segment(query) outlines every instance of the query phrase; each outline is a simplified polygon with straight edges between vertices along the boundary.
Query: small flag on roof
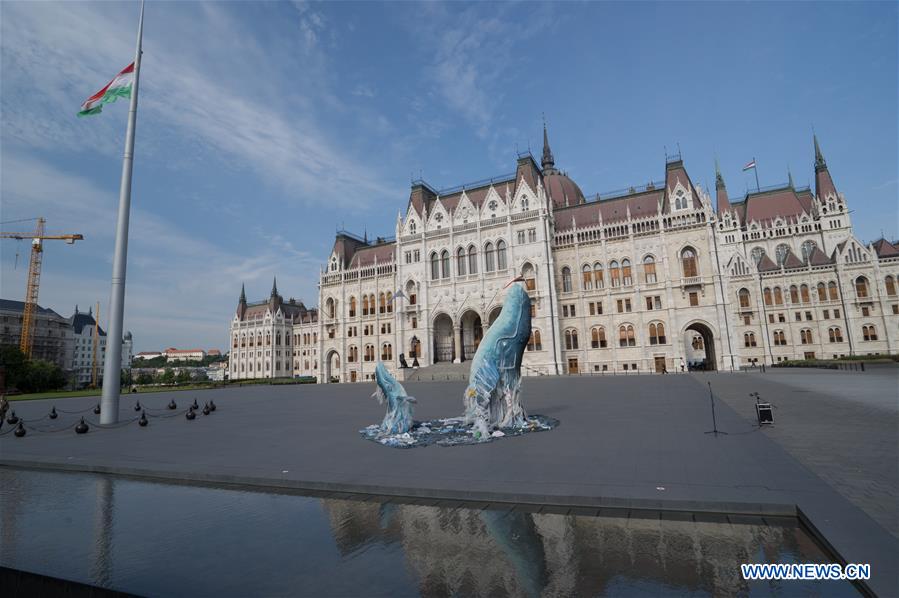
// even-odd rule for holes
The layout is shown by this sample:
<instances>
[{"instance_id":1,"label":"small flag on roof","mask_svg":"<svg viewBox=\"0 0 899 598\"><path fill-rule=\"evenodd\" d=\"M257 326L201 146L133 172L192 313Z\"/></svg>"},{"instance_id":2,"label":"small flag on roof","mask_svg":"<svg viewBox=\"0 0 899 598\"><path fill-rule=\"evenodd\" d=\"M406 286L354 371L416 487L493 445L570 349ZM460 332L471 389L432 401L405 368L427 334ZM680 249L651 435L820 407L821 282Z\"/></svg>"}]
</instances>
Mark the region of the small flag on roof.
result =
<instances>
[{"instance_id":1,"label":"small flag on roof","mask_svg":"<svg viewBox=\"0 0 899 598\"><path fill-rule=\"evenodd\" d=\"M104 87L89 98L82 104L81 109L77 116L81 117L101 113L103 104L114 102L119 98L130 98L134 77L134 63L132 63L124 69L111 81Z\"/></svg>"},{"instance_id":2,"label":"small flag on roof","mask_svg":"<svg viewBox=\"0 0 899 598\"><path fill-rule=\"evenodd\" d=\"M388 302L391 303L395 300L399 298L405 298L405 295L401 289L399 290L398 290L389 298Z\"/></svg>"},{"instance_id":3,"label":"small flag on roof","mask_svg":"<svg viewBox=\"0 0 899 598\"><path fill-rule=\"evenodd\" d=\"M742 170L746 171L757 168L756 167L756 163L754 159L744 166Z\"/></svg>"}]
</instances>

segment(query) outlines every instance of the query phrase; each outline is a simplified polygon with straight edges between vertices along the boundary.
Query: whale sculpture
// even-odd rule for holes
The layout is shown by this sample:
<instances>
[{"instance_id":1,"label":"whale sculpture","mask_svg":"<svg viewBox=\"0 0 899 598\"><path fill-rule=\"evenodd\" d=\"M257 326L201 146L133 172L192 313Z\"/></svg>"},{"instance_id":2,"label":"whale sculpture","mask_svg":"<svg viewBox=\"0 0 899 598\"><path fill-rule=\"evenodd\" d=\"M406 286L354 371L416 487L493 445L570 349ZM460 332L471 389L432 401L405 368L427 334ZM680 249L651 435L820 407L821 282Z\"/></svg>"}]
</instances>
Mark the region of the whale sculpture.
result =
<instances>
[{"instance_id":1,"label":"whale sculpture","mask_svg":"<svg viewBox=\"0 0 899 598\"><path fill-rule=\"evenodd\" d=\"M471 364L469 383L464 396L464 422L472 426L476 438L488 441L491 430L498 428L522 427L527 425L527 416L520 402L521 367L522 357L531 333L531 301L522 284L516 284L521 278L511 281L501 312L480 343Z\"/></svg>"},{"instance_id":2,"label":"whale sculpture","mask_svg":"<svg viewBox=\"0 0 899 598\"><path fill-rule=\"evenodd\" d=\"M387 412L379 428L380 434L385 435L403 434L409 432L413 425L412 414L412 404L417 402L415 398L408 395L403 387L388 371L382 362L378 362L375 369L375 379L378 387L372 396L378 399L380 404L387 403Z\"/></svg>"}]
</instances>

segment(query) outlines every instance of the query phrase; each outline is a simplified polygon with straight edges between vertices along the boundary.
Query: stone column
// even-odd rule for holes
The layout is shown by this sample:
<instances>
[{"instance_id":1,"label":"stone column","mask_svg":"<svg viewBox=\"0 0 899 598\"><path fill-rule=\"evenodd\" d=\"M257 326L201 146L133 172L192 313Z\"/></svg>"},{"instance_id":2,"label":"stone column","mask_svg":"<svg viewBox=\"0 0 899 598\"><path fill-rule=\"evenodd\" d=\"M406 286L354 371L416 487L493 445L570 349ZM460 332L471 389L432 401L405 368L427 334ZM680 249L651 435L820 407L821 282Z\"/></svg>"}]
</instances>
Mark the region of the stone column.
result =
<instances>
[{"instance_id":1,"label":"stone column","mask_svg":"<svg viewBox=\"0 0 899 598\"><path fill-rule=\"evenodd\" d=\"M462 343L462 330L461 325L453 325L454 341L454 363L461 363Z\"/></svg>"}]
</instances>

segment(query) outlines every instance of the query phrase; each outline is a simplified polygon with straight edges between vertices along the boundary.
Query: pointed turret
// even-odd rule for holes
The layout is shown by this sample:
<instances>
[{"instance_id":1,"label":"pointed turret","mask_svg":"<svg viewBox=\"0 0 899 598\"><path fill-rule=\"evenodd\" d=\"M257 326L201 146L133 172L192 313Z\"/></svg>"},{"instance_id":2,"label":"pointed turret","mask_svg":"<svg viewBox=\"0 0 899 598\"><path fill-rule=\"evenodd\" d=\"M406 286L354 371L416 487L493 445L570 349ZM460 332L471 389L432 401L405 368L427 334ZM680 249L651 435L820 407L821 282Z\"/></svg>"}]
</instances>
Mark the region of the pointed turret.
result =
<instances>
[{"instance_id":1,"label":"pointed turret","mask_svg":"<svg viewBox=\"0 0 899 598\"><path fill-rule=\"evenodd\" d=\"M794 188L794 183L791 171L789 167L788 168L788 184L790 188Z\"/></svg>"},{"instance_id":2,"label":"pointed turret","mask_svg":"<svg viewBox=\"0 0 899 598\"><path fill-rule=\"evenodd\" d=\"M548 140L548 135L545 122L544 121L543 136L543 148L541 164L544 175L557 172L554 166L554 159Z\"/></svg>"},{"instance_id":3,"label":"pointed turret","mask_svg":"<svg viewBox=\"0 0 899 598\"><path fill-rule=\"evenodd\" d=\"M271 296L274 297L278 295L277 285L276 281L276 277L273 277L273 286L271 292Z\"/></svg>"},{"instance_id":4,"label":"pointed turret","mask_svg":"<svg viewBox=\"0 0 899 598\"><path fill-rule=\"evenodd\" d=\"M813 134L814 147L815 153L815 179L816 187L815 191L819 201L824 202L828 196L832 196L837 197L837 192L822 152L816 135Z\"/></svg>"},{"instance_id":5,"label":"pointed turret","mask_svg":"<svg viewBox=\"0 0 899 598\"><path fill-rule=\"evenodd\" d=\"M277 277L273 277L273 285L269 301L270 310L274 315L278 310L282 303L282 299L278 292L276 278Z\"/></svg>"},{"instance_id":6,"label":"pointed turret","mask_svg":"<svg viewBox=\"0 0 899 598\"><path fill-rule=\"evenodd\" d=\"M241 291L238 304L237 311L237 317L242 320L246 311L247 307L247 303L245 291L245 285L242 283Z\"/></svg>"},{"instance_id":7,"label":"pointed turret","mask_svg":"<svg viewBox=\"0 0 899 598\"><path fill-rule=\"evenodd\" d=\"M724 180L720 170L717 158L715 160L716 184L716 196L717 210L719 214L723 213L731 209Z\"/></svg>"}]
</instances>

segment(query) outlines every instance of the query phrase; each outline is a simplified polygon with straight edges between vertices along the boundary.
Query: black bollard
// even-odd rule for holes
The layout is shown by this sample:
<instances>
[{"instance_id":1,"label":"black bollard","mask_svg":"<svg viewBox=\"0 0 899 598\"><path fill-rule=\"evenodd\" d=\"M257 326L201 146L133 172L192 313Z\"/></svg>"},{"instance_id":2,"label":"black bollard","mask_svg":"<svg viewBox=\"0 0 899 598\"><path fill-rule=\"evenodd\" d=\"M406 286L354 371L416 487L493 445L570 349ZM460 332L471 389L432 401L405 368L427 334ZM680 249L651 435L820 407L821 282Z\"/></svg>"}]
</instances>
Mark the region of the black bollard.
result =
<instances>
[{"instance_id":1,"label":"black bollard","mask_svg":"<svg viewBox=\"0 0 899 598\"><path fill-rule=\"evenodd\" d=\"M212 400L210 400L209 403L209 407L212 412L216 411L216 406Z\"/></svg>"},{"instance_id":2,"label":"black bollard","mask_svg":"<svg viewBox=\"0 0 899 598\"><path fill-rule=\"evenodd\" d=\"M148 424L148 420L147 420L145 412L142 411L142 413L138 423L140 427L146 427Z\"/></svg>"},{"instance_id":3,"label":"black bollard","mask_svg":"<svg viewBox=\"0 0 899 598\"><path fill-rule=\"evenodd\" d=\"M97 404L93 411L93 413L98 415L101 413L101 409L99 404Z\"/></svg>"},{"instance_id":4,"label":"black bollard","mask_svg":"<svg viewBox=\"0 0 899 598\"><path fill-rule=\"evenodd\" d=\"M194 420L196 416L196 415L193 409L188 409L188 410L185 416L187 420Z\"/></svg>"},{"instance_id":5,"label":"black bollard","mask_svg":"<svg viewBox=\"0 0 899 598\"><path fill-rule=\"evenodd\" d=\"M134 410L137 411L141 411L142 409L142 408L139 401L137 401L134 407Z\"/></svg>"},{"instance_id":6,"label":"black bollard","mask_svg":"<svg viewBox=\"0 0 899 598\"><path fill-rule=\"evenodd\" d=\"M177 406L174 400L172 399L168 405L167 408L170 410L174 410L178 407Z\"/></svg>"},{"instance_id":7,"label":"black bollard","mask_svg":"<svg viewBox=\"0 0 899 598\"><path fill-rule=\"evenodd\" d=\"M17 437L21 437L25 436L26 432L26 431L21 420L19 420L18 425L14 431L14 435Z\"/></svg>"},{"instance_id":8,"label":"black bollard","mask_svg":"<svg viewBox=\"0 0 899 598\"><path fill-rule=\"evenodd\" d=\"M197 404L197 399L195 398L192 405L192 409L196 410L199 409L198 402Z\"/></svg>"},{"instance_id":9,"label":"black bollard","mask_svg":"<svg viewBox=\"0 0 899 598\"><path fill-rule=\"evenodd\" d=\"M55 419L59 416L58 415L55 409L55 406L53 406L49 414L49 418L51 419Z\"/></svg>"},{"instance_id":10,"label":"black bollard","mask_svg":"<svg viewBox=\"0 0 899 598\"><path fill-rule=\"evenodd\" d=\"M206 405L205 403L202 411L204 415L209 415L211 411L209 406L208 403Z\"/></svg>"},{"instance_id":11,"label":"black bollard","mask_svg":"<svg viewBox=\"0 0 899 598\"><path fill-rule=\"evenodd\" d=\"M13 410L10 415L7 419L7 423L11 425L15 425L19 422L19 418L16 415L15 411Z\"/></svg>"},{"instance_id":12,"label":"black bollard","mask_svg":"<svg viewBox=\"0 0 899 598\"><path fill-rule=\"evenodd\" d=\"M81 417L80 423L75 427L76 434L83 434L88 433L89 427L84 420L84 417Z\"/></svg>"}]
</instances>

